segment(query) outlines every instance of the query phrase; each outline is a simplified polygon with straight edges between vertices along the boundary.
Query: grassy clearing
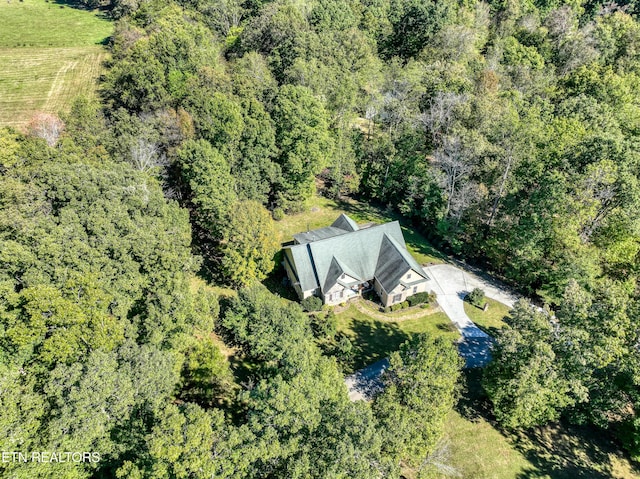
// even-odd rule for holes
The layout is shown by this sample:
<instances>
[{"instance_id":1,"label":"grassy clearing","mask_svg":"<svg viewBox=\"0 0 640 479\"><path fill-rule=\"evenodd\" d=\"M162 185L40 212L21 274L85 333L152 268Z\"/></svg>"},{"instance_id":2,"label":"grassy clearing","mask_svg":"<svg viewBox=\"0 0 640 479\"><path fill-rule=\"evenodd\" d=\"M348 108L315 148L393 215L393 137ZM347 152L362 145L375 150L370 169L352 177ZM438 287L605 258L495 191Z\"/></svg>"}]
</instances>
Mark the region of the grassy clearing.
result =
<instances>
[{"instance_id":1,"label":"grassy clearing","mask_svg":"<svg viewBox=\"0 0 640 479\"><path fill-rule=\"evenodd\" d=\"M219 297L230 298L237 296L237 291L231 288L216 285L212 285L202 278L198 276L193 276L190 280L190 287L192 292L196 292L198 289L203 288L214 293Z\"/></svg>"},{"instance_id":2,"label":"grassy clearing","mask_svg":"<svg viewBox=\"0 0 640 479\"><path fill-rule=\"evenodd\" d=\"M48 2L41 0L11 0L7 2L0 2L0 24L2 28L0 35L0 48L29 47L74 47L96 45L102 44L111 34L113 27L112 23L101 13L97 11L90 11L74 8L64 3Z\"/></svg>"},{"instance_id":3,"label":"grassy clearing","mask_svg":"<svg viewBox=\"0 0 640 479\"><path fill-rule=\"evenodd\" d=\"M353 344L353 357L345 366L346 372L350 373L387 356L398 349L402 343L409 339L411 335L425 332L434 335L450 337L453 341L459 337L458 331L452 331L448 317L442 312L430 314L426 311L425 316L414 319L401 321L391 320L385 321L373 318L363 313L352 305L336 315L338 332L347 336Z\"/></svg>"},{"instance_id":4,"label":"grassy clearing","mask_svg":"<svg viewBox=\"0 0 640 479\"><path fill-rule=\"evenodd\" d=\"M456 411L451 411L448 416L445 427L445 433L442 440L450 455L448 462L460 475L459 477L466 479L510 479L530 477L542 477L536 475L526 476L524 471L530 471L534 468L532 463L527 460L525 456L514 448L501 433L485 420L481 418L474 421L467 420ZM440 475L442 479L452 476Z\"/></svg>"},{"instance_id":5,"label":"grassy clearing","mask_svg":"<svg viewBox=\"0 0 640 479\"><path fill-rule=\"evenodd\" d=\"M504 319L508 315L511 308L493 299L486 298L485 300L489 305L487 312L465 301L464 304L464 309L466 314L475 324L489 334L493 335L500 329L505 326Z\"/></svg>"},{"instance_id":6,"label":"grassy clearing","mask_svg":"<svg viewBox=\"0 0 640 479\"><path fill-rule=\"evenodd\" d=\"M401 216L352 199L337 201L319 196L315 196L308 201L304 212L288 216L276 223L284 241L290 241L295 233L328 226L342 213L347 214L359 223L381 223L398 220L401 226L408 249L420 264L433 263L441 263L447 258L432 246L424 237L409 226Z\"/></svg>"},{"instance_id":7,"label":"grassy clearing","mask_svg":"<svg viewBox=\"0 0 640 479\"><path fill-rule=\"evenodd\" d=\"M108 54L102 45L112 32L113 25L99 13L71 8L62 4L48 3L43 0L11 0L10 3L0 2L0 105L0 126L23 127L37 111L57 113L67 110L72 100L78 95L91 95L95 93L97 79L102 71L102 65Z\"/></svg>"},{"instance_id":8,"label":"grassy clearing","mask_svg":"<svg viewBox=\"0 0 640 479\"><path fill-rule=\"evenodd\" d=\"M443 440L449 456L444 462L456 469L461 479L560 479L593 478L640 479L639 472L619 448L606 434L592 428L555 424L515 434L511 434L500 429L491 413L490 405L480 385L481 370L465 371L466 386L456 410L451 412L447 418ZM453 477L444 474L436 477L443 479Z\"/></svg>"}]
</instances>

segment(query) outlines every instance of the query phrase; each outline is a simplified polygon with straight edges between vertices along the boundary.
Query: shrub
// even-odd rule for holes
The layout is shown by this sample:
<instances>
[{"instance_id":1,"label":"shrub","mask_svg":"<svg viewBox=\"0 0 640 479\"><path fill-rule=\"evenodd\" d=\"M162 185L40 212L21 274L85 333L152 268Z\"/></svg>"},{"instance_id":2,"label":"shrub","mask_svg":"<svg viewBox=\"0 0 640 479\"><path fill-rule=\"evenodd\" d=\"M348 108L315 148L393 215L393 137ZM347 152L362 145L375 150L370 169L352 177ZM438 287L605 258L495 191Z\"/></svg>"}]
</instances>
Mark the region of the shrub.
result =
<instances>
[{"instance_id":1,"label":"shrub","mask_svg":"<svg viewBox=\"0 0 640 479\"><path fill-rule=\"evenodd\" d=\"M337 333L337 320L334 312L332 310L328 312L323 312L312 314L310 318L311 320L311 326L315 337L333 339Z\"/></svg>"},{"instance_id":2,"label":"shrub","mask_svg":"<svg viewBox=\"0 0 640 479\"><path fill-rule=\"evenodd\" d=\"M430 297L429 293L425 292L419 292L408 298L408 301L411 306L430 302Z\"/></svg>"},{"instance_id":3,"label":"shrub","mask_svg":"<svg viewBox=\"0 0 640 479\"><path fill-rule=\"evenodd\" d=\"M479 308L483 307L485 300L485 293L482 289L478 288L474 288L472 292L468 294L467 298L470 303Z\"/></svg>"},{"instance_id":4,"label":"shrub","mask_svg":"<svg viewBox=\"0 0 640 479\"><path fill-rule=\"evenodd\" d=\"M390 306L392 312L399 310L401 306L400 304L393 304L395 305L391 305L391 308Z\"/></svg>"},{"instance_id":5,"label":"shrub","mask_svg":"<svg viewBox=\"0 0 640 479\"><path fill-rule=\"evenodd\" d=\"M392 308L388 306L386 307L384 307L383 311L386 313L388 313L392 311Z\"/></svg>"},{"instance_id":6,"label":"shrub","mask_svg":"<svg viewBox=\"0 0 640 479\"><path fill-rule=\"evenodd\" d=\"M315 296L311 296L301 300L301 304L304 310L309 312L318 311L322 310L322 300Z\"/></svg>"},{"instance_id":7,"label":"shrub","mask_svg":"<svg viewBox=\"0 0 640 479\"><path fill-rule=\"evenodd\" d=\"M408 301L405 301L401 303L401 309L404 309L409 307L410 305Z\"/></svg>"},{"instance_id":8,"label":"shrub","mask_svg":"<svg viewBox=\"0 0 640 479\"><path fill-rule=\"evenodd\" d=\"M285 218L285 214L282 208L275 208L272 213L272 216L275 221L279 221Z\"/></svg>"},{"instance_id":9,"label":"shrub","mask_svg":"<svg viewBox=\"0 0 640 479\"><path fill-rule=\"evenodd\" d=\"M346 360L350 359L353 355L353 345L349 338L342 334L336 343L335 350L337 354L342 358L340 359Z\"/></svg>"}]
</instances>

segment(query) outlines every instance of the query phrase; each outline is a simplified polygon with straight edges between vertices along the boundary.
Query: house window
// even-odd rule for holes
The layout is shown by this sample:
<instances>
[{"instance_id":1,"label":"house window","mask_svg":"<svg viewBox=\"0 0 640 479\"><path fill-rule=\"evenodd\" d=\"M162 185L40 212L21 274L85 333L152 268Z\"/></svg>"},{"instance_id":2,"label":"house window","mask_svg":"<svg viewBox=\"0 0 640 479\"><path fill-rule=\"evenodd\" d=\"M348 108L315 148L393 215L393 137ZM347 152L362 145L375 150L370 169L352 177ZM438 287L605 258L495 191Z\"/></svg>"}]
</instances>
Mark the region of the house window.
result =
<instances>
[{"instance_id":1,"label":"house window","mask_svg":"<svg viewBox=\"0 0 640 479\"><path fill-rule=\"evenodd\" d=\"M343 273L341 276L341 279L345 279L346 276L347 275Z\"/></svg>"},{"instance_id":2,"label":"house window","mask_svg":"<svg viewBox=\"0 0 640 479\"><path fill-rule=\"evenodd\" d=\"M406 277L408 279L412 278L411 277L411 273L408 273Z\"/></svg>"},{"instance_id":3,"label":"house window","mask_svg":"<svg viewBox=\"0 0 640 479\"><path fill-rule=\"evenodd\" d=\"M418 287L416 286L414 286L413 289L413 294L416 294L417 292Z\"/></svg>"},{"instance_id":4,"label":"house window","mask_svg":"<svg viewBox=\"0 0 640 479\"><path fill-rule=\"evenodd\" d=\"M394 303L398 302L402 300L402 294L397 294L393 296L393 301Z\"/></svg>"}]
</instances>

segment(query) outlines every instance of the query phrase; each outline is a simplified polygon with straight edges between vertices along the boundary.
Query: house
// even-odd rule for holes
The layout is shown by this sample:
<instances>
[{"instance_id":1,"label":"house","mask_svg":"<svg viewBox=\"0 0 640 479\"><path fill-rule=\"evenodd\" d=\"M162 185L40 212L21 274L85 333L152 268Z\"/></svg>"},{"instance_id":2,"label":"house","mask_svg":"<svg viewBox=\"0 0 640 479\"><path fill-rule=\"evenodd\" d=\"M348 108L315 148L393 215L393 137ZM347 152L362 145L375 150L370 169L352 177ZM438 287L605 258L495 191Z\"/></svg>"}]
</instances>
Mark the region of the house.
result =
<instances>
[{"instance_id":1,"label":"house","mask_svg":"<svg viewBox=\"0 0 640 479\"><path fill-rule=\"evenodd\" d=\"M371 289L375 290L384 306L388 306L405 301L410 296L419 292L426 292L429 279L422 268L407 250L400 226L397 221L373 226L360 226L347 215L341 214L331 226L294 235L294 244L283 248L284 264L288 276L300 299L314 295L320 297L325 304L336 305Z\"/></svg>"}]
</instances>

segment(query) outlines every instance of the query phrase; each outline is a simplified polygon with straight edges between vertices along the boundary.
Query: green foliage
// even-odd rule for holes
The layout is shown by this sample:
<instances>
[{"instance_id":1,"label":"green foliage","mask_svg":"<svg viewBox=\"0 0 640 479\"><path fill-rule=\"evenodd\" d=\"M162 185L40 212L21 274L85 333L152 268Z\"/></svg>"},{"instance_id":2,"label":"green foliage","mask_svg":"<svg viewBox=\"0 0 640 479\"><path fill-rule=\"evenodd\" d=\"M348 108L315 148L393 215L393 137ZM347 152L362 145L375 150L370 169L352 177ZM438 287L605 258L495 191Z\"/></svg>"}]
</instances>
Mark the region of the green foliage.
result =
<instances>
[{"instance_id":1,"label":"green foliage","mask_svg":"<svg viewBox=\"0 0 640 479\"><path fill-rule=\"evenodd\" d=\"M245 285L257 280L264 280L274 267L274 258L280 247L279 237L270 214L261 204L255 201L245 200L230 206L234 209L226 228L221 251L223 255L221 266L225 279L234 285Z\"/></svg>"},{"instance_id":2,"label":"green foliage","mask_svg":"<svg viewBox=\"0 0 640 479\"><path fill-rule=\"evenodd\" d=\"M67 133L53 132L55 149L11 131L0 132L0 361L2 404L10 416L0 419L4 450L51 447L103 448L112 458L105 470L75 468L75 477L118 475L122 477L395 477L399 467L428 463L446 410L451 407L458 360L452 347L429 340L408 344L393 359L387 389L374 406L380 426L366 404L349 404L334 360L323 358L316 344L334 343L333 353L346 362L363 347L345 335L336 338L333 318L309 317L257 285L242 289L226 310L221 326L246 362L247 390L236 400L227 363L212 335L218 302L202 288L190 288L189 276L200 264L191 253L190 217L195 247L211 277L241 286L263 278L271 270L279 242L271 217L302 209L318 185L328 197L356 194L398 211L444 249L491 268L522 291L552 304L556 318L520 303L499 336L485 383L497 417L508 428L529 427L561 417L622 432L630 450L638 451L637 335L631 319L636 317L640 242L638 27L636 5L599 11L602 2L452 2L383 0L295 2L113 1L111 14L121 17L111 42L112 55L102 85L104 105L79 100L65 117ZM46 476L43 468L33 464L24 477ZM433 297L423 294L407 299L411 305ZM235 426L217 407L229 407Z\"/></svg>"},{"instance_id":3,"label":"green foliage","mask_svg":"<svg viewBox=\"0 0 640 479\"><path fill-rule=\"evenodd\" d=\"M281 89L276 100L273 116L276 126L276 141L280 151L280 156L278 160L282 168L282 188L279 202L285 209L295 209L300 207L300 202L310 197L315 190L314 178L328 163L333 146L333 142L329 129L328 116L322 103L312 95L307 88L300 86L285 85Z\"/></svg>"},{"instance_id":4,"label":"green foliage","mask_svg":"<svg viewBox=\"0 0 640 479\"><path fill-rule=\"evenodd\" d=\"M327 311L329 312L310 315L311 326L315 336L319 339L333 339L337 333L337 321L335 313L332 311Z\"/></svg>"},{"instance_id":5,"label":"green foliage","mask_svg":"<svg viewBox=\"0 0 640 479\"><path fill-rule=\"evenodd\" d=\"M274 220L276 221L280 221L285 218L285 214L283 210L281 208L277 208L273 210L272 215Z\"/></svg>"},{"instance_id":6,"label":"green foliage","mask_svg":"<svg viewBox=\"0 0 640 479\"><path fill-rule=\"evenodd\" d=\"M467 300L473 305L479 308L483 308L485 301L485 291L480 288L474 288L467 296Z\"/></svg>"},{"instance_id":7,"label":"green foliage","mask_svg":"<svg viewBox=\"0 0 640 479\"><path fill-rule=\"evenodd\" d=\"M386 40L384 47L386 56L397 55L406 59L417 55L432 40L436 33L452 21L456 13L456 2L446 1L441 2L427 1L413 1L407 2L396 0L391 2L389 17L392 27L392 32Z\"/></svg>"},{"instance_id":8,"label":"green foliage","mask_svg":"<svg viewBox=\"0 0 640 479\"><path fill-rule=\"evenodd\" d=\"M426 292L419 292L407 298L407 302L408 302L410 306L413 306L425 303L430 303L431 301L430 294Z\"/></svg>"},{"instance_id":9,"label":"green foliage","mask_svg":"<svg viewBox=\"0 0 640 479\"><path fill-rule=\"evenodd\" d=\"M265 366L279 369L284 373L291 374L299 364L303 364L311 344L311 337L309 320L298 304L284 301L273 295L261 284L257 284L241 289L222 321L222 325L231 331L236 342L241 345L249 356L265 363Z\"/></svg>"},{"instance_id":10,"label":"green foliage","mask_svg":"<svg viewBox=\"0 0 640 479\"><path fill-rule=\"evenodd\" d=\"M320 311L322 308L322 300L315 296L311 296L301 300L301 305L303 310L311 312L316 311Z\"/></svg>"},{"instance_id":11,"label":"green foliage","mask_svg":"<svg viewBox=\"0 0 640 479\"><path fill-rule=\"evenodd\" d=\"M193 212L194 222L214 239L221 239L229 217L229 213L236 201L236 195L234 189L235 181L231 174L229 164L221 154L206 140L187 140L176 154L183 180L194 207Z\"/></svg>"},{"instance_id":12,"label":"green foliage","mask_svg":"<svg viewBox=\"0 0 640 479\"><path fill-rule=\"evenodd\" d=\"M582 386L565 375L561 363L562 358L557 357L553 346L557 341L554 332L555 327L548 312L540 311L520 299L505 322L509 325L500 331L493 352L493 360L486 372L484 386L492 402L496 416L501 423L510 428L530 427L558 419L563 409L586 399L586 392Z\"/></svg>"},{"instance_id":13,"label":"green foliage","mask_svg":"<svg viewBox=\"0 0 640 479\"><path fill-rule=\"evenodd\" d=\"M193 345L186 351L186 359L183 365L181 395L185 400L208 406L223 398L230 393L233 382L233 377L227 360L220 350L219 345L215 343L210 336L203 336L194 340Z\"/></svg>"},{"instance_id":14,"label":"green foliage","mask_svg":"<svg viewBox=\"0 0 640 479\"><path fill-rule=\"evenodd\" d=\"M375 401L374 410L383 431L383 450L396 461L401 461L412 466L418 466L433 452L444 425L445 417L456 401L456 384L461 370L461 361L454 346L442 338L434 339L427 335L418 335L402 345L400 351L393 353L390 360L390 366L383 375L385 389Z\"/></svg>"}]
</instances>

